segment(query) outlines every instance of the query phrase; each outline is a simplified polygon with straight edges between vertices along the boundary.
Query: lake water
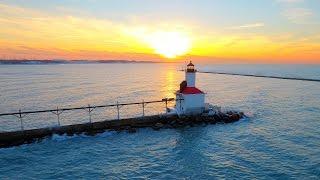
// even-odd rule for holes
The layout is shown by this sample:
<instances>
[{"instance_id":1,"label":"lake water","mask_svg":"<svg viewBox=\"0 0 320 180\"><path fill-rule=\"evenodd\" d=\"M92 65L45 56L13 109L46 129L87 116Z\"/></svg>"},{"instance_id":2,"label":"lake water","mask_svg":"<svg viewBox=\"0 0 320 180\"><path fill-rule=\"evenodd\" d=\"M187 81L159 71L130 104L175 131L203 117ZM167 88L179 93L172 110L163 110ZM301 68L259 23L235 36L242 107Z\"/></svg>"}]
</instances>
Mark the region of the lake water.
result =
<instances>
[{"instance_id":1,"label":"lake water","mask_svg":"<svg viewBox=\"0 0 320 180\"><path fill-rule=\"evenodd\" d=\"M227 108L244 111L249 117L233 124L223 124L154 131L150 129L140 129L135 134L108 132L91 137L83 135L67 136L54 136L40 142L0 150L0 179L81 179L123 179L127 178L138 179L234 179L320 179L320 82L312 82L220 75L197 73L197 86L206 92L207 102ZM177 71L183 66L175 64L74 64L70 65L0 65L0 113L17 111L18 109L27 110L83 106L89 104L108 104L118 102L132 102L146 100L158 100L164 97L174 97L174 92L184 77L183 72ZM199 70L294 77L320 79L320 66L294 65L206 65L198 65ZM40 116L29 115L24 118L25 129L47 126L55 126L57 122L54 114L44 114ZM61 124L67 124L88 121L86 111L62 113ZM20 128L19 121L14 117L0 118L0 131L15 130ZM116 118L115 109L103 109L94 113L93 121ZM121 108L121 117L141 116L141 107ZM164 108L163 104L148 106L147 114L155 114L163 112Z\"/></svg>"}]
</instances>

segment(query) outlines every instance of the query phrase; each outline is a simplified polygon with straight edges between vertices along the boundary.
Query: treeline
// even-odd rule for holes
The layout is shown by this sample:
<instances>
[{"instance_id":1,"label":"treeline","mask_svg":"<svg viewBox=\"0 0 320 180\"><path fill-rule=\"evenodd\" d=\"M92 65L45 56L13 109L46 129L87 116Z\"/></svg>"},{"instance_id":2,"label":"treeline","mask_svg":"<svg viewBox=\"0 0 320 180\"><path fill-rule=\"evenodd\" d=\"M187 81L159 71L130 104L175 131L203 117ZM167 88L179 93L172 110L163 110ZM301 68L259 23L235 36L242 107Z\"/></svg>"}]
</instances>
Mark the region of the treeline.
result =
<instances>
[{"instance_id":1,"label":"treeline","mask_svg":"<svg viewBox=\"0 0 320 180\"><path fill-rule=\"evenodd\" d=\"M79 64L104 63L155 63L157 62L151 61L145 61L127 60L0 60L0 64Z\"/></svg>"}]
</instances>

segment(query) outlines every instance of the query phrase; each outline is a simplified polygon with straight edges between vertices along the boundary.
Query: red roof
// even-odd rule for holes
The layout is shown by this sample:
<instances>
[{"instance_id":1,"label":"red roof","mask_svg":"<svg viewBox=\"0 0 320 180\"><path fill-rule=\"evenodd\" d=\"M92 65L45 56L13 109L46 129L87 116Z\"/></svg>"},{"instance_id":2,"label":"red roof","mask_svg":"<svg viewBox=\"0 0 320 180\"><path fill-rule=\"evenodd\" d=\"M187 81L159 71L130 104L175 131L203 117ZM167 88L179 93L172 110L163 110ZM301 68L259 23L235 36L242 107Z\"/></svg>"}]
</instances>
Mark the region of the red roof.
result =
<instances>
[{"instance_id":1,"label":"red roof","mask_svg":"<svg viewBox=\"0 0 320 180\"><path fill-rule=\"evenodd\" d=\"M190 63L186 66L194 66L194 65L190 60Z\"/></svg>"},{"instance_id":2,"label":"red roof","mask_svg":"<svg viewBox=\"0 0 320 180\"><path fill-rule=\"evenodd\" d=\"M195 87L185 87L182 91L181 93L184 94L204 94L202 91Z\"/></svg>"}]
</instances>

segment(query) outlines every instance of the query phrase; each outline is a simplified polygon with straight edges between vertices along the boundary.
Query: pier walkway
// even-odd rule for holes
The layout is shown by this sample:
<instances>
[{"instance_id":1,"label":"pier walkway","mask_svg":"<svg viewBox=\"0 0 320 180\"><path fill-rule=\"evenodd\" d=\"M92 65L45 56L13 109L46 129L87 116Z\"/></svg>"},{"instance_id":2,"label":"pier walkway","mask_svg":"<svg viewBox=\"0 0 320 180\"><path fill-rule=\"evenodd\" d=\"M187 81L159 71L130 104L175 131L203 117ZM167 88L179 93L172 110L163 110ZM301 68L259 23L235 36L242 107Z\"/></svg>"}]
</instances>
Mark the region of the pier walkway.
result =
<instances>
[{"instance_id":1,"label":"pier walkway","mask_svg":"<svg viewBox=\"0 0 320 180\"><path fill-rule=\"evenodd\" d=\"M199 124L231 123L239 120L244 117L244 113L232 111L224 112L219 111L211 115L205 112L195 116L178 116L174 113L168 113L168 103L176 101L174 98L164 98L164 99L153 101L148 101L129 103L120 103L105 105L98 105L92 106L90 105L81 107L67 108L60 108L44 110L30 111L21 111L10 113L1 113L0 118L4 116L14 116L19 119L21 128L20 130L12 131L0 132L0 148L10 147L38 141L46 137L49 137L55 134L63 135L61 134L71 135L83 133L90 135L94 135L98 133L101 133L107 130L120 131L124 130L130 133L136 132L136 128L150 127L156 130L163 128L178 128L188 126L193 126ZM42 113L52 113L56 115L58 125L49 127L45 127L30 129L24 129L24 123L23 118L30 114L40 114ZM87 110L89 121L84 123L77 123L69 125L60 125L60 114L66 111L72 111L75 110ZM117 119L92 122L92 118L91 115L92 111L98 108L104 108L107 107L117 107ZM126 118L121 118L120 113L120 107L125 106L129 106L131 105L141 105L142 115L138 117ZM166 110L163 114L145 116L145 105L155 103L161 103L165 106Z\"/></svg>"},{"instance_id":2,"label":"pier walkway","mask_svg":"<svg viewBox=\"0 0 320 180\"><path fill-rule=\"evenodd\" d=\"M24 119L27 115L34 114L52 113L52 114L56 115L57 125L57 126L61 126L61 122L60 117L62 113L69 111L81 110L85 110L87 112L88 118L88 123L92 123L92 113L95 109L104 108L116 108L117 120L121 120L120 108L124 108L122 107L137 105L141 107L141 116L144 117L145 115L145 109L146 105L151 104L160 103L164 104L164 108L167 109L170 102L174 102L176 100L173 98L164 98L160 100L148 101L137 102L125 103L121 103L117 102L116 104L94 105L90 105L80 107L60 108L42 110L28 111L23 111L20 109L19 111L15 112L4 113L0 113L0 119L1 121L1 117L8 116L14 116L19 119L20 125L20 130L25 130L25 124Z\"/></svg>"}]
</instances>

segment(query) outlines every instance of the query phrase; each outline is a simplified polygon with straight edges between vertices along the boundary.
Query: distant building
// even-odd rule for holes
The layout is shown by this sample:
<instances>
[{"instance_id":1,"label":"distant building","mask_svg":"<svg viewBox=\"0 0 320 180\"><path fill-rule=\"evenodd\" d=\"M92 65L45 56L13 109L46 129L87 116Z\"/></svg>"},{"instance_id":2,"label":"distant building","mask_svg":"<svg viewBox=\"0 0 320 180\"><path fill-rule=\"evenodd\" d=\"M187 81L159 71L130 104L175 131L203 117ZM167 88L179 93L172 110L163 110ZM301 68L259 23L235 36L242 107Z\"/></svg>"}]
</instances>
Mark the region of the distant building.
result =
<instances>
[{"instance_id":1,"label":"distant building","mask_svg":"<svg viewBox=\"0 0 320 180\"><path fill-rule=\"evenodd\" d=\"M185 71L185 81L180 82L180 88L176 93L176 106L175 108L178 114L179 115L184 114L189 115L193 115L202 113L205 109L205 93L200 90L195 86L196 78L196 70L194 66L191 61L190 62L187 66L187 68Z\"/></svg>"}]
</instances>

